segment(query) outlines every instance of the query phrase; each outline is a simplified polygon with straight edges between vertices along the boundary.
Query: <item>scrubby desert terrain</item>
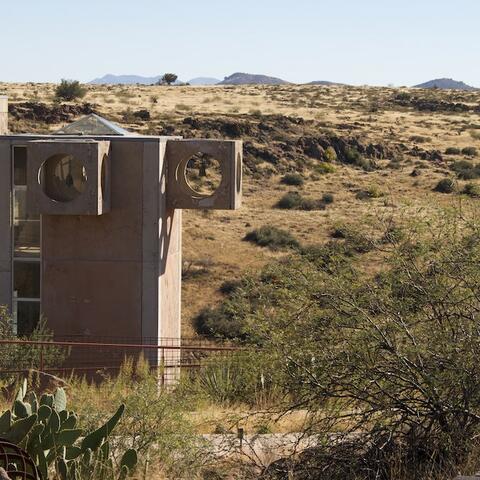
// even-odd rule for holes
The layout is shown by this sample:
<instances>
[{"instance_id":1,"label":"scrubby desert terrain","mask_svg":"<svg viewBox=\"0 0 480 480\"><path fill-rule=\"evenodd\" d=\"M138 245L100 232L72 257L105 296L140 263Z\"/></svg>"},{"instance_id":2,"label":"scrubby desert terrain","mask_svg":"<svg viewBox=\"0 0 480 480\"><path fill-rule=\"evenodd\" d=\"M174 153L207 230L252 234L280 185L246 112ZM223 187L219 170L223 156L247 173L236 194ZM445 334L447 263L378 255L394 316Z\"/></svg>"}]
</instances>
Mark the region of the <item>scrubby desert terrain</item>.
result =
<instances>
[{"instance_id":1,"label":"scrubby desert terrain","mask_svg":"<svg viewBox=\"0 0 480 480\"><path fill-rule=\"evenodd\" d=\"M222 300L221 285L248 272L254 272L274 257L285 255L283 251L274 251L242 240L248 232L265 224L288 230L304 245L327 242L336 226L344 224L365 225L394 217L400 222L414 212L429 215L441 206L460 205L464 208L477 201L475 185L477 175L475 149L480 150L480 92L337 86L217 86L205 87L121 86L91 85L83 100L71 103L57 103L54 98L55 84L0 84L0 92L10 96L10 129L14 132L51 132L87 113L95 112L135 132L154 135L182 135L186 137L236 138L244 140L244 204L239 211L185 211L184 219L183 335L194 335L192 320L201 309ZM282 195L295 190L314 203L311 209L301 210L275 208ZM304 185L286 185L280 180L288 173L300 174ZM444 193L434 190L440 180L451 177L454 192ZM380 259L367 255L363 259L373 268ZM462 193L468 182L467 194ZM326 193L329 201L322 201Z\"/></svg>"}]
</instances>

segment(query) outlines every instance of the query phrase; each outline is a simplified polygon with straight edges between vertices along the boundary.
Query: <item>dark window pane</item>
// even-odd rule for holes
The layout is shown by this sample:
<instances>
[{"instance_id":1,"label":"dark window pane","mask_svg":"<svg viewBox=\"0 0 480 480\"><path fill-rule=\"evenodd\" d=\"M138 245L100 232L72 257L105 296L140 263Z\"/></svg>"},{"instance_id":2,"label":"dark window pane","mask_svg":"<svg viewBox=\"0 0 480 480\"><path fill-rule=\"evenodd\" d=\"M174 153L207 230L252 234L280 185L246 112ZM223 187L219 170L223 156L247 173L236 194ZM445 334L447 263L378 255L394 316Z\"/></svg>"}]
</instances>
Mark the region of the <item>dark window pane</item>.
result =
<instances>
[{"instance_id":1,"label":"dark window pane","mask_svg":"<svg viewBox=\"0 0 480 480\"><path fill-rule=\"evenodd\" d=\"M40 317L40 302L25 302L19 301L17 304L17 336L23 336L30 335L33 331L37 325Z\"/></svg>"},{"instance_id":2,"label":"dark window pane","mask_svg":"<svg viewBox=\"0 0 480 480\"><path fill-rule=\"evenodd\" d=\"M40 298L40 262L26 262L14 261L14 289L17 293L17 298Z\"/></svg>"},{"instance_id":3,"label":"dark window pane","mask_svg":"<svg viewBox=\"0 0 480 480\"><path fill-rule=\"evenodd\" d=\"M40 218L38 214L32 215L27 212L27 192L26 188L16 188L14 191L14 220L27 220L25 219L38 220Z\"/></svg>"},{"instance_id":4,"label":"dark window pane","mask_svg":"<svg viewBox=\"0 0 480 480\"><path fill-rule=\"evenodd\" d=\"M27 151L26 147L13 147L14 179L14 185L27 185Z\"/></svg>"},{"instance_id":5,"label":"dark window pane","mask_svg":"<svg viewBox=\"0 0 480 480\"><path fill-rule=\"evenodd\" d=\"M14 248L15 256L30 257L39 257L40 253L40 221L22 221L16 220L14 226Z\"/></svg>"}]
</instances>

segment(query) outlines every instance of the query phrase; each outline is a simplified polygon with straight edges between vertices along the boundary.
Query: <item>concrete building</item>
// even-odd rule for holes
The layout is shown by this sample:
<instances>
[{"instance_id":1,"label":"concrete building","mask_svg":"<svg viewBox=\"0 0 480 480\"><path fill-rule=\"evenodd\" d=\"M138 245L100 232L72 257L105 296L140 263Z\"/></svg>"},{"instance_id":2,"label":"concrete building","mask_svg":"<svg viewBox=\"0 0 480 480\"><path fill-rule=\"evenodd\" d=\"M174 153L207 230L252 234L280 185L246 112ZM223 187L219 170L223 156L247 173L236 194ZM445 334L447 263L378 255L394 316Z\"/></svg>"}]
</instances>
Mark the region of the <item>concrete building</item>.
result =
<instances>
[{"instance_id":1,"label":"concrete building","mask_svg":"<svg viewBox=\"0 0 480 480\"><path fill-rule=\"evenodd\" d=\"M43 313L55 335L83 338L115 337L148 343L160 337L180 338L181 245L182 209L235 209L240 206L242 183L242 147L240 141L189 140L173 137L138 136L128 132L98 116L91 115L67 126L54 135L10 135L7 131L7 100L0 97L0 304L8 305L13 314L18 335L29 334ZM187 176L187 170L200 154L218 160L221 178L217 189L209 194L199 191Z\"/></svg>"}]
</instances>

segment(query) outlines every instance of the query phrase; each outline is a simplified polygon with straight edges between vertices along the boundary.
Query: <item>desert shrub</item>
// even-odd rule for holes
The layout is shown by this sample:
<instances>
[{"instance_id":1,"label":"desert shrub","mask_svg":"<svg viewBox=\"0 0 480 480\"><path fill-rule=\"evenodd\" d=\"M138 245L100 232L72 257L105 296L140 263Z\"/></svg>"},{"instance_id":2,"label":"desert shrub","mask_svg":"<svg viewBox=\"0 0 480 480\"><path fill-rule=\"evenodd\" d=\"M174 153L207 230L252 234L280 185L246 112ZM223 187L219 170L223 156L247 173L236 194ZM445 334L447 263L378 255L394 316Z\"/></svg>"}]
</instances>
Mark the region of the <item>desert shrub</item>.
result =
<instances>
[{"instance_id":1,"label":"desert shrub","mask_svg":"<svg viewBox=\"0 0 480 480\"><path fill-rule=\"evenodd\" d=\"M461 151L459 148L455 147L449 147L445 150L445 154L452 155L460 155Z\"/></svg>"},{"instance_id":2,"label":"desert shrub","mask_svg":"<svg viewBox=\"0 0 480 480\"><path fill-rule=\"evenodd\" d=\"M359 167L366 171L373 171L375 168L375 163L373 160L365 158L356 148L352 147L347 147L344 153L345 163Z\"/></svg>"},{"instance_id":3,"label":"desert shrub","mask_svg":"<svg viewBox=\"0 0 480 480\"><path fill-rule=\"evenodd\" d=\"M303 210L308 211L321 210L325 210L326 206L324 202L322 200L318 200L309 198L304 198L302 202L301 201L300 209Z\"/></svg>"},{"instance_id":4,"label":"desert shrub","mask_svg":"<svg viewBox=\"0 0 480 480\"><path fill-rule=\"evenodd\" d=\"M470 180L480 178L480 166L476 165L469 161L465 160L462 160L454 162L450 165L450 169L456 173L458 178L466 180Z\"/></svg>"},{"instance_id":5,"label":"desert shrub","mask_svg":"<svg viewBox=\"0 0 480 480\"><path fill-rule=\"evenodd\" d=\"M334 202L334 195L330 193L325 193L322 195L322 199L321 199L324 204L330 204Z\"/></svg>"},{"instance_id":6,"label":"desert shrub","mask_svg":"<svg viewBox=\"0 0 480 480\"><path fill-rule=\"evenodd\" d=\"M195 329L198 333L206 336L227 339L234 339L243 340L247 338L245 317L242 315L237 315L235 311L232 307L231 301L227 300L218 307L207 307L201 310L199 314L195 316L193 323Z\"/></svg>"},{"instance_id":7,"label":"desert shrub","mask_svg":"<svg viewBox=\"0 0 480 480\"><path fill-rule=\"evenodd\" d=\"M212 358L205 361L199 370L192 378L186 389L187 393L223 406L242 405L254 406L258 408L265 408L274 403L283 394L278 387L281 383L277 377L278 369L273 369L271 360L259 350L243 350L219 357L212 356Z\"/></svg>"},{"instance_id":8,"label":"desert shrub","mask_svg":"<svg viewBox=\"0 0 480 480\"><path fill-rule=\"evenodd\" d=\"M281 183L292 186L301 186L304 184L304 180L302 176L300 174L294 173L287 173L283 177L282 176Z\"/></svg>"},{"instance_id":9,"label":"desert shrub","mask_svg":"<svg viewBox=\"0 0 480 480\"><path fill-rule=\"evenodd\" d=\"M442 211L441 217L422 222L418 219L406 230L399 243L390 243L381 250L388 260L381 271L369 275L353 262L325 267L314 263L306 256L294 257L270 267L271 283L252 284L255 296L267 301L258 304L249 319L249 329L254 333L264 350L272 354L272 365L283 371L277 377L285 394L278 408L288 412L292 407L310 411L310 430L324 436L325 443L310 451L308 463L311 475L319 470L326 479L352 478L365 479L391 478L392 468L398 468L405 475L400 478L452 478L468 454L475 454L476 439L480 432L480 380L477 367L480 350L480 334L476 312L480 309L480 228L474 219ZM331 442L331 432L336 432L336 442Z\"/></svg>"},{"instance_id":10,"label":"desert shrub","mask_svg":"<svg viewBox=\"0 0 480 480\"><path fill-rule=\"evenodd\" d=\"M295 237L290 232L273 226L265 225L246 234L244 240L254 243L260 246L267 247L272 250L276 250L284 248L296 248L300 245Z\"/></svg>"},{"instance_id":11,"label":"desert shrub","mask_svg":"<svg viewBox=\"0 0 480 480\"><path fill-rule=\"evenodd\" d=\"M462 193L475 198L480 197L480 185L475 183L467 183L464 187Z\"/></svg>"},{"instance_id":12,"label":"desert shrub","mask_svg":"<svg viewBox=\"0 0 480 480\"><path fill-rule=\"evenodd\" d=\"M221 285L219 289L222 294L226 295L230 295L236 291L242 284L241 280L225 280Z\"/></svg>"},{"instance_id":13,"label":"desert shrub","mask_svg":"<svg viewBox=\"0 0 480 480\"><path fill-rule=\"evenodd\" d=\"M271 250L278 250L284 248L295 248L299 245L298 241L291 233L276 227L269 225L265 225L247 233L244 238L247 242L251 242L263 247L267 247Z\"/></svg>"},{"instance_id":14,"label":"desert shrub","mask_svg":"<svg viewBox=\"0 0 480 480\"><path fill-rule=\"evenodd\" d=\"M366 190L362 190L356 193L356 198L362 200L377 198L384 196L384 192L383 192L375 185L370 185Z\"/></svg>"},{"instance_id":15,"label":"desert shrub","mask_svg":"<svg viewBox=\"0 0 480 480\"><path fill-rule=\"evenodd\" d=\"M418 135L414 135L410 137L410 141L414 142L415 143L425 143L431 141L431 138Z\"/></svg>"},{"instance_id":16,"label":"desert shrub","mask_svg":"<svg viewBox=\"0 0 480 480\"><path fill-rule=\"evenodd\" d=\"M461 152L462 154L468 156L474 157L477 156L478 152L476 148L474 147L466 147L461 150Z\"/></svg>"},{"instance_id":17,"label":"desert shrub","mask_svg":"<svg viewBox=\"0 0 480 480\"><path fill-rule=\"evenodd\" d=\"M2 345L2 353L0 357L0 369L4 370L31 369L40 369L40 353L42 353L44 368L61 366L69 354L69 349L62 347L43 347L32 345L24 345L10 344L8 345ZM0 339L7 340L53 341L53 333L48 327L44 318L40 320L31 334L26 336L18 336L14 333L12 319L5 306L0 306ZM9 381L13 379L13 375L5 374L0 378L5 381Z\"/></svg>"},{"instance_id":18,"label":"desert shrub","mask_svg":"<svg viewBox=\"0 0 480 480\"><path fill-rule=\"evenodd\" d=\"M375 241L370 235L366 235L359 226L348 224L338 224L333 230L331 234L332 238L339 239L343 239L345 242L345 247L343 250L343 254L350 256L356 253L366 253L372 250L375 245Z\"/></svg>"},{"instance_id":19,"label":"desert shrub","mask_svg":"<svg viewBox=\"0 0 480 480\"><path fill-rule=\"evenodd\" d=\"M337 155L335 150L332 146L328 146L325 150L324 154L324 158L325 162L332 163L336 161L337 159Z\"/></svg>"},{"instance_id":20,"label":"desert shrub","mask_svg":"<svg viewBox=\"0 0 480 480\"><path fill-rule=\"evenodd\" d=\"M151 119L151 117L150 112L146 109L143 109L133 112L133 116L138 119L140 120L147 121Z\"/></svg>"},{"instance_id":21,"label":"desert shrub","mask_svg":"<svg viewBox=\"0 0 480 480\"><path fill-rule=\"evenodd\" d=\"M398 92L394 97L395 100L403 102L408 101L411 99L411 94L410 94L407 92Z\"/></svg>"},{"instance_id":22,"label":"desert shrub","mask_svg":"<svg viewBox=\"0 0 480 480\"><path fill-rule=\"evenodd\" d=\"M309 210L320 210L325 209L325 204L320 200L316 200L308 198L303 197L299 192L288 192L277 202L276 207L282 209Z\"/></svg>"},{"instance_id":23,"label":"desert shrub","mask_svg":"<svg viewBox=\"0 0 480 480\"><path fill-rule=\"evenodd\" d=\"M141 358L135 364L131 359L127 359L122 366L118 376L105 377L100 384L89 384L85 380L71 379L71 402L80 415L82 428L96 428L104 422L107 406L125 403L125 411L122 420L116 428L116 441L112 446L115 452L132 447L138 451L139 469L148 479L148 469L156 473L160 470L170 478L184 478L185 474L192 475L206 459L202 441L195 432L187 413L191 407L182 395L178 395L173 391L159 388L158 374L157 370L152 370L147 362ZM98 406L94 406L96 402L100 402Z\"/></svg>"},{"instance_id":24,"label":"desert shrub","mask_svg":"<svg viewBox=\"0 0 480 480\"><path fill-rule=\"evenodd\" d=\"M318 162L318 163L314 165L313 169L316 174L322 175L329 174L335 172L335 167L329 163L323 162Z\"/></svg>"},{"instance_id":25,"label":"desert shrub","mask_svg":"<svg viewBox=\"0 0 480 480\"><path fill-rule=\"evenodd\" d=\"M345 149L345 159L346 163L357 165L361 160L362 159L362 155L360 153L357 149L352 147L352 148L349 147Z\"/></svg>"},{"instance_id":26,"label":"desert shrub","mask_svg":"<svg viewBox=\"0 0 480 480\"><path fill-rule=\"evenodd\" d=\"M276 205L277 208L286 209L299 209L302 202L303 198L298 192L289 192L283 195Z\"/></svg>"},{"instance_id":27,"label":"desert shrub","mask_svg":"<svg viewBox=\"0 0 480 480\"><path fill-rule=\"evenodd\" d=\"M455 182L453 179L449 178L445 178L445 179L440 180L437 184L434 189L434 191L441 193L449 194L454 192L456 188Z\"/></svg>"},{"instance_id":28,"label":"desert shrub","mask_svg":"<svg viewBox=\"0 0 480 480\"><path fill-rule=\"evenodd\" d=\"M60 100L72 101L76 99L82 98L86 95L87 89L81 85L79 81L62 79L60 84L56 87L55 92L55 97Z\"/></svg>"}]
</instances>

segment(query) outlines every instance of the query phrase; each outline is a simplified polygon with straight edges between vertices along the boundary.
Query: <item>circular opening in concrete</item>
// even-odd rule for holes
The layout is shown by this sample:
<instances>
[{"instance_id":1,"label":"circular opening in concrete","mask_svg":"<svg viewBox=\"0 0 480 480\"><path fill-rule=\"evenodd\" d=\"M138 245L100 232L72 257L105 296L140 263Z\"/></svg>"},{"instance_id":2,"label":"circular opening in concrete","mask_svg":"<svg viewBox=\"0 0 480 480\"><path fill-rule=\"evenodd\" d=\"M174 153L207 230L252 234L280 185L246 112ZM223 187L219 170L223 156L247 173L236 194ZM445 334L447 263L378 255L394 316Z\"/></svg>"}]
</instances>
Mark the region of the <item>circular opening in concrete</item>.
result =
<instances>
[{"instance_id":1,"label":"circular opening in concrete","mask_svg":"<svg viewBox=\"0 0 480 480\"><path fill-rule=\"evenodd\" d=\"M194 192L200 196L207 197L213 195L220 185L222 180L222 173L220 163L211 155L199 152L190 158L186 165L185 172L185 178L188 185Z\"/></svg>"},{"instance_id":2,"label":"circular opening in concrete","mask_svg":"<svg viewBox=\"0 0 480 480\"><path fill-rule=\"evenodd\" d=\"M82 162L72 155L62 154L58 154L48 158L41 166L39 172L39 182L42 186L44 193L53 200L60 202L69 202L75 199L86 190L87 178L86 170Z\"/></svg>"}]
</instances>

